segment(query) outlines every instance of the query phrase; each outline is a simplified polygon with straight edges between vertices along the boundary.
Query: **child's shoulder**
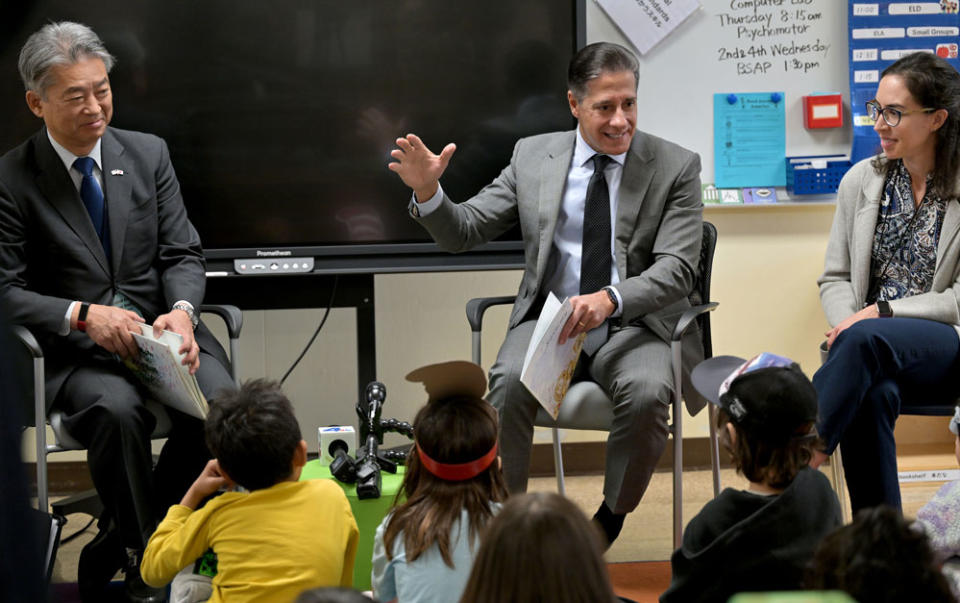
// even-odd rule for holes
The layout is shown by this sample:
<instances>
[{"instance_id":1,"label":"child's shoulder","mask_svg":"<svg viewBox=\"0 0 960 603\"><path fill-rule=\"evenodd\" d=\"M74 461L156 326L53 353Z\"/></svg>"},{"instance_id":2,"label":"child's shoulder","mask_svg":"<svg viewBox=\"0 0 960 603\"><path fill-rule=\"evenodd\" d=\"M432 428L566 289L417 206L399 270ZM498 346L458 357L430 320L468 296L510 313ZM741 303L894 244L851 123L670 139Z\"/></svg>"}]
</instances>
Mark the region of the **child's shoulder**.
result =
<instances>
[{"instance_id":1,"label":"child's shoulder","mask_svg":"<svg viewBox=\"0 0 960 603\"><path fill-rule=\"evenodd\" d=\"M316 497L325 501L336 501L345 505L349 505L346 495L342 487L336 481L329 479L311 479L297 482L296 483L295 489L309 494L310 497Z\"/></svg>"}]
</instances>

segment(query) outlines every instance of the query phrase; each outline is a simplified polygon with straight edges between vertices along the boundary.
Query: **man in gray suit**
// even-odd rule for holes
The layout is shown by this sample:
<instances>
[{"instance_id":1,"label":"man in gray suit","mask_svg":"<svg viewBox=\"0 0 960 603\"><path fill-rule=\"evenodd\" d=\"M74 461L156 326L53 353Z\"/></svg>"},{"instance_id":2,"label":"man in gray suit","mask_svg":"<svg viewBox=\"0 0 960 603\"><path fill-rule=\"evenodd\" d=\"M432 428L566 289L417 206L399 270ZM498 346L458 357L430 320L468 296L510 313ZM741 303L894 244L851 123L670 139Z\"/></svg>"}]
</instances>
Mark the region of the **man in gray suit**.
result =
<instances>
[{"instance_id":1,"label":"man in gray suit","mask_svg":"<svg viewBox=\"0 0 960 603\"><path fill-rule=\"evenodd\" d=\"M98 536L81 552L79 571L81 594L85 600L103 600L102 589L120 566L127 568L126 597L138 601L162 600L163 592L144 586L138 573L139 557L161 514L181 497L209 458L200 421L168 408L174 428L153 470L150 438L156 419L143 404L141 386L119 360L138 353L132 335L144 321L182 336L185 361L207 397L232 384L224 351L197 317L205 286L204 260L198 235L188 220L165 142L155 136L109 128L113 102L108 74L114 60L94 32L82 24L50 23L27 39L18 61L30 110L45 123L35 135L0 159L0 308L14 322L32 329L44 349L47 401L65 412L65 428L86 447L91 476L105 507Z\"/></svg>"},{"instance_id":2,"label":"man in gray suit","mask_svg":"<svg viewBox=\"0 0 960 603\"><path fill-rule=\"evenodd\" d=\"M457 147L450 143L436 156L415 134L398 139L390 166L414 192L411 211L444 249L457 253L496 237L519 222L523 239L526 265L504 343L491 370L489 399L501 416L501 452L508 485L514 493L526 490L537 402L519 381L522 364L542 303L549 292L571 300L573 313L560 334L560 341L588 333L576 378L595 380L613 399L615 420L608 439L603 503L594 517L612 543L622 527L624 516L638 505L667 440L671 382L669 338L679 316L688 306L701 246L702 218L698 155L676 145L636 130L638 62L630 52L616 44L598 43L583 48L571 60L568 75L568 104L579 125L576 131L547 134L519 140L510 163L494 181L469 201L456 205L444 193L438 182ZM685 339L685 370L703 357L697 332ZM697 412L704 402L687 400L689 409Z\"/></svg>"}]
</instances>

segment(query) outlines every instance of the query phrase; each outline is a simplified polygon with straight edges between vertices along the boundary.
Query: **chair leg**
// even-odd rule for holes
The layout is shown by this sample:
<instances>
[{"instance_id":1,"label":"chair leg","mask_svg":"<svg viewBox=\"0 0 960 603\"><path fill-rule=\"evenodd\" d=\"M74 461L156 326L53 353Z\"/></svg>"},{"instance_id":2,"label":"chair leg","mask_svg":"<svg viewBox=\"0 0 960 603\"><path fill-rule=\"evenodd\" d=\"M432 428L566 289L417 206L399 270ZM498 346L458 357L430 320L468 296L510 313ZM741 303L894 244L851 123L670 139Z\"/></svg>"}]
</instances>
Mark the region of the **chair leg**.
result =
<instances>
[{"instance_id":1,"label":"chair leg","mask_svg":"<svg viewBox=\"0 0 960 603\"><path fill-rule=\"evenodd\" d=\"M845 488L845 479L840 448L838 445L829 459L831 470L831 474L834 488L840 503L842 520L844 524L848 523L850 519L850 510L848 506Z\"/></svg>"},{"instance_id":2,"label":"chair leg","mask_svg":"<svg viewBox=\"0 0 960 603\"><path fill-rule=\"evenodd\" d=\"M560 440L559 429L556 427L552 427L553 446L555 471L556 475L558 491L560 495L565 496L565 490L562 455L562 449Z\"/></svg>"},{"instance_id":3,"label":"chair leg","mask_svg":"<svg viewBox=\"0 0 960 603\"><path fill-rule=\"evenodd\" d=\"M683 437L682 428L682 377L681 373L682 361L682 349L679 341L671 342L673 376L673 398L672 409L674 449L673 486L673 541L674 549L678 549L682 545L683 522L683 513L682 476L683 464L682 441Z\"/></svg>"},{"instance_id":4,"label":"chair leg","mask_svg":"<svg viewBox=\"0 0 960 603\"><path fill-rule=\"evenodd\" d=\"M46 459L47 452L46 431L45 380L43 358L34 358L33 365L34 383L35 443L38 509L42 512L48 512L48 469Z\"/></svg>"},{"instance_id":5,"label":"chair leg","mask_svg":"<svg viewBox=\"0 0 960 603\"><path fill-rule=\"evenodd\" d=\"M721 488L720 479L720 471L719 448L717 429L717 409L713 404L708 404L708 416L710 439L710 449L714 497L718 496Z\"/></svg>"}]
</instances>

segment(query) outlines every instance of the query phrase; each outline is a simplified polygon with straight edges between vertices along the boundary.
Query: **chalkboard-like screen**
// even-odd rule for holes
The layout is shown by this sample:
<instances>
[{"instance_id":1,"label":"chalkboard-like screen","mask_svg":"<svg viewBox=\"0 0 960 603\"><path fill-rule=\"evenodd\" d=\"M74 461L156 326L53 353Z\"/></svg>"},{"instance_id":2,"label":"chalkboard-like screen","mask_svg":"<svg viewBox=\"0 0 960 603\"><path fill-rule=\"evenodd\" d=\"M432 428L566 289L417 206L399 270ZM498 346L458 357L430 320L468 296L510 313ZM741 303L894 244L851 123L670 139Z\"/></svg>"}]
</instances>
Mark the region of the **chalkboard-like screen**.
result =
<instances>
[{"instance_id":1,"label":"chalkboard-like screen","mask_svg":"<svg viewBox=\"0 0 960 603\"><path fill-rule=\"evenodd\" d=\"M168 142L189 214L212 261L254 256L257 250L340 258L349 271L352 258L371 255L383 258L390 269L403 269L405 256L437 252L427 233L406 214L410 191L386 167L395 137L415 131L437 152L449 141L460 147L441 183L453 199L464 200L494 178L508 162L514 141L523 136L574 126L565 98L566 63L578 45L577 12L584 10L580 0L485 0L481 2L451 2L447 0L270 0L104 0L84 4L66 0L5 3L0 11L0 109L6 123L0 131L0 151L8 150L35 132L40 124L27 109L16 70L17 53L28 35L50 20L75 20L92 26L118 60L111 75L115 111L112 126L156 133ZM504 234L504 241L517 241L517 232ZM492 248L519 248L517 244L502 243Z\"/></svg>"}]
</instances>

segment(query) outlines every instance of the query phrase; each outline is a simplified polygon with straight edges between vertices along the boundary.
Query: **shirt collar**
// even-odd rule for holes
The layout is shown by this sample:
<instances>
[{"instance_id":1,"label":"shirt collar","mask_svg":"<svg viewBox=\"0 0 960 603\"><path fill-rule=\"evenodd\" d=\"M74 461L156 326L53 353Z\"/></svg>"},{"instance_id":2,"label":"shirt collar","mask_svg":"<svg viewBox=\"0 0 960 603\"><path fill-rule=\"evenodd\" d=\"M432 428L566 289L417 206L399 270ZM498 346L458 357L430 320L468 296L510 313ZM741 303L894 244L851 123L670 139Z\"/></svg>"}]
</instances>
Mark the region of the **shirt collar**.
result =
<instances>
[{"instance_id":1,"label":"shirt collar","mask_svg":"<svg viewBox=\"0 0 960 603\"><path fill-rule=\"evenodd\" d=\"M579 167L585 166L597 152L583 139L579 124L576 130L576 140L573 159L573 165ZM608 155L612 160L622 167L624 163L627 152L615 155Z\"/></svg>"},{"instance_id":2,"label":"shirt collar","mask_svg":"<svg viewBox=\"0 0 960 603\"><path fill-rule=\"evenodd\" d=\"M68 171L72 168L75 160L79 157L58 143L47 130L47 136L53 148L64 164ZM97 167L103 172L101 160L101 139L98 139L94 147L87 156L93 158Z\"/></svg>"}]
</instances>

